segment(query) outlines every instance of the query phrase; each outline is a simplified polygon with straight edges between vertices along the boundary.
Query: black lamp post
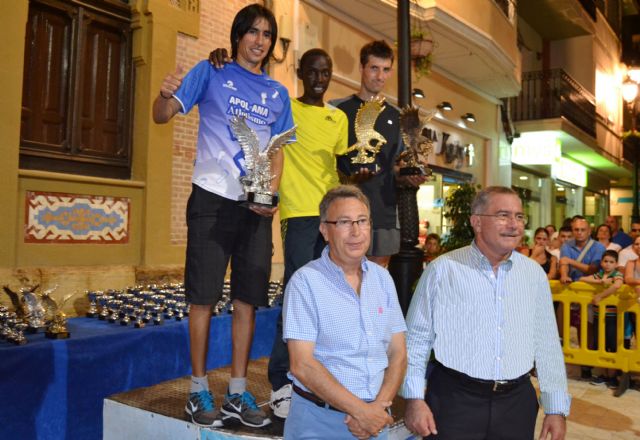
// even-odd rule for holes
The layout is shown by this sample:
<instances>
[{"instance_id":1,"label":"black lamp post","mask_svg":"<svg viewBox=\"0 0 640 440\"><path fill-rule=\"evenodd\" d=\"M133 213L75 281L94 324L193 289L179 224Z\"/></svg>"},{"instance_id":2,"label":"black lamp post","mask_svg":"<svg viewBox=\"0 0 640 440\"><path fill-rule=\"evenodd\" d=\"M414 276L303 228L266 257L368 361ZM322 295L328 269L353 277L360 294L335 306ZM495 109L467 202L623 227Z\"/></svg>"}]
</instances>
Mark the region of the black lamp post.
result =
<instances>
[{"instance_id":1,"label":"black lamp post","mask_svg":"<svg viewBox=\"0 0 640 440\"><path fill-rule=\"evenodd\" d=\"M401 232L401 248L399 253L393 256L389 264L389 271L394 281L398 295L399 302L405 316L411 300L414 282L419 278L422 268L423 252L415 246L418 244L418 228L419 220L417 202L417 194L418 188L412 187L398 187L396 192L398 212ZM398 105L402 108L411 104L411 92L410 37L410 0L398 0L397 4L398 76Z\"/></svg>"},{"instance_id":2,"label":"black lamp post","mask_svg":"<svg viewBox=\"0 0 640 440\"><path fill-rule=\"evenodd\" d=\"M633 148L633 159L634 166L632 188L633 199L632 216L632 221L636 222L640 220L640 212L638 198L638 178L640 163L640 146L635 136L637 136L636 125L637 114L636 113L637 101L639 85L629 77L622 85L622 93L624 101L629 105L631 112L631 136L626 140Z\"/></svg>"}]
</instances>

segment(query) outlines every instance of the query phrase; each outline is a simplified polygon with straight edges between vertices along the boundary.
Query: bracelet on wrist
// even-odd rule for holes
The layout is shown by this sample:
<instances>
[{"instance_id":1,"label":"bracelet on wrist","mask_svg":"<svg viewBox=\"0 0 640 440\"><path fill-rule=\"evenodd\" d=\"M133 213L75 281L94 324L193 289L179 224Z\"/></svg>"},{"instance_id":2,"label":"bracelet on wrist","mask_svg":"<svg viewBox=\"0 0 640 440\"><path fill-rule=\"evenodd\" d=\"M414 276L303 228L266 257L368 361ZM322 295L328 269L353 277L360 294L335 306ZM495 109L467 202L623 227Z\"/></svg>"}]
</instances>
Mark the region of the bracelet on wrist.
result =
<instances>
[{"instance_id":1,"label":"bracelet on wrist","mask_svg":"<svg viewBox=\"0 0 640 440\"><path fill-rule=\"evenodd\" d=\"M162 91L160 91L160 95L163 99L167 99L167 100L172 98L173 95L168 96L168 97L164 95Z\"/></svg>"}]
</instances>

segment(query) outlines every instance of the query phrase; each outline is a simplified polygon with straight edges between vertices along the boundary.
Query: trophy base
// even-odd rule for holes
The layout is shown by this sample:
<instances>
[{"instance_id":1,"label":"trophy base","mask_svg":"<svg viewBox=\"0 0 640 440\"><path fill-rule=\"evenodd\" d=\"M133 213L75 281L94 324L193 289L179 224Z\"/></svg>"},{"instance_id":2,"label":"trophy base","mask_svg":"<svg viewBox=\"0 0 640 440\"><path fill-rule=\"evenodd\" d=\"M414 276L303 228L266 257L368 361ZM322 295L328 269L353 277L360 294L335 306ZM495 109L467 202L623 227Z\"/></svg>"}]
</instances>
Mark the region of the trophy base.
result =
<instances>
[{"instance_id":1,"label":"trophy base","mask_svg":"<svg viewBox=\"0 0 640 440\"><path fill-rule=\"evenodd\" d=\"M96 311L95 313L91 312L87 312L85 317L92 318L98 317L98 313Z\"/></svg>"},{"instance_id":2,"label":"trophy base","mask_svg":"<svg viewBox=\"0 0 640 440\"><path fill-rule=\"evenodd\" d=\"M419 176L428 176L430 173L427 172L424 167L418 166L414 166L416 167L404 167L400 168L398 174L401 176L410 176L414 175Z\"/></svg>"},{"instance_id":3,"label":"trophy base","mask_svg":"<svg viewBox=\"0 0 640 440\"><path fill-rule=\"evenodd\" d=\"M21 338L23 339L14 339L10 340L11 343L15 345L24 345L27 343L27 339L25 338Z\"/></svg>"},{"instance_id":4,"label":"trophy base","mask_svg":"<svg viewBox=\"0 0 640 440\"><path fill-rule=\"evenodd\" d=\"M45 334L46 338L51 339L68 339L70 336L70 332L67 331L63 332L52 332L46 331Z\"/></svg>"},{"instance_id":5,"label":"trophy base","mask_svg":"<svg viewBox=\"0 0 640 440\"><path fill-rule=\"evenodd\" d=\"M145 327L145 323L143 322L135 322L134 327L137 328L143 328Z\"/></svg>"},{"instance_id":6,"label":"trophy base","mask_svg":"<svg viewBox=\"0 0 640 440\"><path fill-rule=\"evenodd\" d=\"M251 205L255 205L267 207L275 207L278 205L279 197L276 195L269 193L251 192L247 192L244 197L242 205L247 207Z\"/></svg>"},{"instance_id":7,"label":"trophy base","mask_svg":"<svg viewBox=\"0 0 640 440\"><path fill-rule=\"evenodd\" d=\"M377 163L373 162L373 163L362 164L356 163L351 163L349 166L350 171L351 175L353 175L361 171L361 169L366 169L369 173L374 174L378 173L380 171L380 167Z\"/></svg>"},{"instance_id":8,"label":"trophy base","mask_svg":"<svg viewBox=\"0 0 640 440\"><path fill-rule=\"evenodd\" d=\"M30 326L26 328L25 332L31 334L35 334L40 332L41 328L39 327L32 327Z\"/></svg>"}]
</instances>

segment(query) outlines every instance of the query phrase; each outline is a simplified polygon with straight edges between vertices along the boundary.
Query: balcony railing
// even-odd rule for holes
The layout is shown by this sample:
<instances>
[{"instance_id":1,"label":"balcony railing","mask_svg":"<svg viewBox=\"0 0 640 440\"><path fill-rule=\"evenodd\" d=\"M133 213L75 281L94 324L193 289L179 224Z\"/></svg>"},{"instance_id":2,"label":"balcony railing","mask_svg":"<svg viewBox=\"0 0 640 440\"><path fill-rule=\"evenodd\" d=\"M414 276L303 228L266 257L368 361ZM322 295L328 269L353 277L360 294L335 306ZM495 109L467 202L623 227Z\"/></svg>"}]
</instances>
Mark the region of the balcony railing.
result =
<instances>
[{"instance_id":1,"label":"balcony railing","mask_svg":"<svg viewBox=\"0 0 640 440\"><path fill-rule=\"evenodd\" d=\"M513 120L518 121L559 118L563 117L570 121L586 133L595 138L596 134L596 114L594 97L576 81L561 69L551 69L551 70L527 72L523 73L521 94L517 97L512 99L511 107Z\"/></svg>"}]
</instances>

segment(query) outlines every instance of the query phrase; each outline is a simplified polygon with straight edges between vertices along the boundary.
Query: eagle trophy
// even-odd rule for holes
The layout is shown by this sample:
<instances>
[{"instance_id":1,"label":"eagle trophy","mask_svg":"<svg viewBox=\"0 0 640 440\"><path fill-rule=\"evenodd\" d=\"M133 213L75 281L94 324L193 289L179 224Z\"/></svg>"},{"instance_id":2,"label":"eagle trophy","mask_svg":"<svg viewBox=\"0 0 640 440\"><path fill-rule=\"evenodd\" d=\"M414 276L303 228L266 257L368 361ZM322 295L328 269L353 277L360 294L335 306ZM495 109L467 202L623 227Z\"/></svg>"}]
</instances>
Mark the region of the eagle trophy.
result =
<instances>
[{"instance_id":1,"label":"eagle trophy","mask_svg":"<svg viewBox=\"0 0 640 440\"><path fill-rule=\"evenodd\" d=\"M270 183L275 176L271 174L271 160L281 147L291 139L295 133L296 126L271 138L266 148L261 152L258 135L249 127L243 117L234 116L229 120L232 130L239 143L244 155L246 174L239 179L243 186L247 203L276 206L279 198L270 190Z\"/></svg>"},{"instance_id":2,"label":"eagle trophy","mask_svg":"<svg viewBox=\"0 0 640 440\"><path fill-rule=\"evenodd\" d=\"M365 102L361 105L357 112L354 125L355 129L356 143L346 150L347 154L357 149L357 154L351 160L352 165L358 168L362 165L375 163L376 156L382 147L387 141L381 134L374 129L375 123L378 117L385 107L384 104L385 98L376 96Z\"/></svg>"},{"instance_id":3,"label":"eagle trophy","mask_svg":"<svg viewBox=\"0 0 640 440\"><path fill-rule=\"evenodd\" d=\"M425 136L426 124L435 116L436 112L434 109L428 112L426 117L420 118L419 108L415 106L407 106L401 110L400 119L400 125L402 137L406 149L399 155L397 160L401 165L399 172L400 175L420 175L429 176L431 172L428 167L428 157L433 148L433 142L431 137Z\"/></svg>"}]
</instances>

